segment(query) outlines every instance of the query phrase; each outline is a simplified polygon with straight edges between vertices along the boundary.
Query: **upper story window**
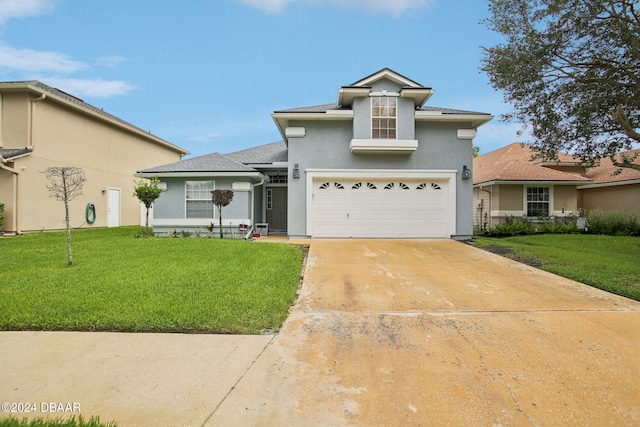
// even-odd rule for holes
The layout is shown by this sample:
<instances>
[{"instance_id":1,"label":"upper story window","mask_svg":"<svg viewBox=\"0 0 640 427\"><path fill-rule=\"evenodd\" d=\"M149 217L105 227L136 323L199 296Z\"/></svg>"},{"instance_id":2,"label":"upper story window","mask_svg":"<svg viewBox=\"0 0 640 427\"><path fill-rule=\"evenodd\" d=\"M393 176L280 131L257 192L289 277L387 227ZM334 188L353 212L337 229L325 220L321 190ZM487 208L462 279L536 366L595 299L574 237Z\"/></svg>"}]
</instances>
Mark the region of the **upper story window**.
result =
<instances>
[{"instance_id":1,"label":"upper story window","mask_svg":"<svg viewBox=\"0 0 640 427\"><path fill-rule=\"evenodd\" d=\"M372 113L372 139L396 139L397 97L371 97Z\"/></svg>"}]
</instances>

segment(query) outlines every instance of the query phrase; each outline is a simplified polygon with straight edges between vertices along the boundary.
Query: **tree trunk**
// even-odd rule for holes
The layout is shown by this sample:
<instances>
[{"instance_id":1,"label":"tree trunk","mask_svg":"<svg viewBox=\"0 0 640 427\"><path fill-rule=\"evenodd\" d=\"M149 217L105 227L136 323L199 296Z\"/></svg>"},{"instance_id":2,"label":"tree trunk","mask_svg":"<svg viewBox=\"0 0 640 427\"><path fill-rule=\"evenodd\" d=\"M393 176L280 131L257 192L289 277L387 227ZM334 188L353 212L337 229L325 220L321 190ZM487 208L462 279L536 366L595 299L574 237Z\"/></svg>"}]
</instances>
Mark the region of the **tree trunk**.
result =
<instances>
[{"instance_id":1,"label":"tree trunk","mask_svg":"<svg viewBox=\"0 0 640 427\"><path fill-rule=\"evenodd\" d=\"M71 231L69 215L69 209L68 202L66 199L64 203L65 205L65 220L67 231L67 240L68 262L68 266L72 266L72 254L71 235Z\"/></svg>"},{"instance_id":2,"label":"tree trunk","mask_svg":"<svg viewBox=\"0 0 640 427\"><path fill-rule=\"evenodd\" d=\"M223 207L219 206L219 220L220 234L220 238L223 239L223 235L222 220L222 216L221 211L222 213L222 208Z\"/></svg>"},{"instance_id":3,"label":"tree trunk","mask_svg":"<svg viewBox=\"0 0 640 427\"><path fill-rule=\"evenodd\" d=\"M149 237L149 207L146 207L146 236L144 237Z\"/></svg>"}]
</instances>

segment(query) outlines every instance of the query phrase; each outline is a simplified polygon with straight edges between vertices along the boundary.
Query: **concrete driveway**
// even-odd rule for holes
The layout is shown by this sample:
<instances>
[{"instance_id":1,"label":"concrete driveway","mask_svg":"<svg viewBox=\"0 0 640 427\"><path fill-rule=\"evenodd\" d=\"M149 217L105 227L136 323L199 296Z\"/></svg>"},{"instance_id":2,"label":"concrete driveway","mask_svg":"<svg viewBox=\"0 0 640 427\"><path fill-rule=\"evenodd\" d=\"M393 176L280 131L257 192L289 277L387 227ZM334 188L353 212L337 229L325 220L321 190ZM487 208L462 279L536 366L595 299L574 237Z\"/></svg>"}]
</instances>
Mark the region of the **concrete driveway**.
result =
<instances>
[{"instance_id":1,"label":"concrete driveway","mask_svg":"<svg viewBox=\"0 0 640 427\"><path fill-rule=\"evenodd\" d=\"M274 336L241 336L89 333L0 332L0 401L5 402L79 402L84 416L99 415L102 420L117 420L120 426L348 426L463 425L484 426L533 425L640 425L640 304L535 269L454 241L396 240L312 240L301 295L280 333Z\"/></svg>"},{"instance_id":2,"label":"concrete driveway","mask_svg":"<svg viewBox=\"0 0 640 427\"><path fill-rule=\"evenodd\" d=\"M281 332L209 420L207 425L372 426L445 425L465 426L554 425L640 425L640 303L594 289L453 241L394 240L314 240L311 246L302 293L295 308Z\"/></svg>"}]
</instances>

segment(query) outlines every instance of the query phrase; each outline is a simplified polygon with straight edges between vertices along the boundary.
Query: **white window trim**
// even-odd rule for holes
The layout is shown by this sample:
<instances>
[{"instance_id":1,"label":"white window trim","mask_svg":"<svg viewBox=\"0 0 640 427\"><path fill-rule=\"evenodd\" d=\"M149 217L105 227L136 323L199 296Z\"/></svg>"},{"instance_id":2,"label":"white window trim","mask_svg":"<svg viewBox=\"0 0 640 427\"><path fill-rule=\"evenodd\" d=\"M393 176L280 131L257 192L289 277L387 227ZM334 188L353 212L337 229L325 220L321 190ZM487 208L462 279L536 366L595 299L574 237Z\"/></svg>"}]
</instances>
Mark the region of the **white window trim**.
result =
<instances>
[{"instance_id":1,"label":"white window trim","mask_svg":"<svg viewBox=\"0 0 640 427\"><path fill-rule=\"evenodd\" d=\"M187 187L188 183L199 182L212 182L212 190L216 190L215 184L215 180L189 180L184 182L184 191L183 195L185 203L184 206L184 219L189 220L196 220L209 219L207 218L188 218L187 215ZM214 204L212 220L216 218L216 209ZM204 199L193 199L196 200L206 200Z\"/></svg>"},{"instance_id":2,"label":"white window trim","mask_svg":"<svg viewBox=\"0 0 640 427\"><path fill-rule=\"evenodd\" d=\"M370 121L369 125L370 135L370 140L397 140L399 131L399 124L398 103L397 101L399 94L393 93L387 93L385 90L381 93L372 93L369 95L370 99ZM395 99L395 138L373 138L373 122L374 118L373 111L374 108L373 101L374 98L391 98ZM374 116L380 118L382 116Z\"/></svg>"},{"instance_id":3,"label":"white window trim","mask_svg":"<svg viewBox=\"0 0 640 427\"><path fill-rule=\"evenodd\" d=\"M532 185L527 185L523 186L523 215L526 215L528 211L528 205L527 194L529 188L549 188L549 205L548 216L552 216L554 213L554 186L552 185L530 184Z\"/></svg>"}]
</instances>

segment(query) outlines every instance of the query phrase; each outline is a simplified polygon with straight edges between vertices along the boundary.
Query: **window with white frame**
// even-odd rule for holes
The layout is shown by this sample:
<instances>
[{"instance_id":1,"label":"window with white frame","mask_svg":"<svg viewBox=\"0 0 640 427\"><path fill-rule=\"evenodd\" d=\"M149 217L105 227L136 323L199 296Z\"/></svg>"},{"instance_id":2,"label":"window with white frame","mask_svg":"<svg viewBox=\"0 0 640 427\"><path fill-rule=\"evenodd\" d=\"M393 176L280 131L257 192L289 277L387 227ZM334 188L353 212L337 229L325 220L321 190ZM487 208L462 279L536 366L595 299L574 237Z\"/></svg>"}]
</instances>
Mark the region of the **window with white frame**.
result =
<instances>
[{"instance_id":1,"label":"window with white frame","mask_svg":"<svg viewBox=\"0 0 640 427\"><path fill-rule=\"evenodd\" d=\"M372 113L372 139L396 139L396 128L397 106L397 101L396 97L371 97Z\"/></svg>"},{"instance_id":2,"label":"window with white frame","mask_svg":"<svg viewBox=\"0 0 640 427\"><path fill-rule=\"evenodd\" d=\"M550 215L550 187L527 187L526 203L527 215L529 217L546 217Z\"/></svg>"},{"instance_id":3,"label":"window with white frame","mask_svg":"<svg viewBox=\"0 0 640 427\"><path fill-rule=\"evenodd\" d=\"M214 190L214 181L186 181L185 185L186 207L186 218L214 218L214 208L211 191Z\"/></svg>"},{"instance_id":4,"label":"window with white frame","mask_svg":"<svg viewBox=\"0 0 640 427\"><path fill-rule=\"evenodd\" d=\"M266 202L266 209L268 210L272 210L273 208L273 190L271 189L267 189Z\"/></svg>"}]
</instances>

